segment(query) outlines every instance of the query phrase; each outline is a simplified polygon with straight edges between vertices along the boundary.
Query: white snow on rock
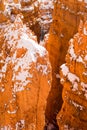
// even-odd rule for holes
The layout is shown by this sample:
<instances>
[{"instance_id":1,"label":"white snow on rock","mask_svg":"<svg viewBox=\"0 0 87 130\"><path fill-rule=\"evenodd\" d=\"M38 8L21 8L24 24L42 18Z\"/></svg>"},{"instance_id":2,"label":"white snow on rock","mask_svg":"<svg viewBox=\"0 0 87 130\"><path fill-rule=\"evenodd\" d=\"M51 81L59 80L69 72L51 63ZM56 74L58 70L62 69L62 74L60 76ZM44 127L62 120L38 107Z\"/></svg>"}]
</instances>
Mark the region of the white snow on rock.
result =
<instances>
[{"instance_id":1,"label":"white snow on rock","mask_svg":"<svg viewBox=\"0 0 87 130\"><path fill-rule=\"evenodd\" d=\"M70 82L71 84L72 82L73 89L72 87L72 91L74 91L78 90L78 82L80 81L79 77L74 74L70 72L68 66L65 65L67 64L62 64L64 65L60 65L62 66L60 67L62 72L65 78L66 76L67 78ZM61 82L64 82L64 78L61 78Z\"/></svg>"},{"instance_id":2,"label":"white snow on rock","mask_svg":"<svg viewBox=\"0 0 87 130\"><path fill-rule=\"evenodd\" d=\"M86 35L87 37L87 30L84 26L83 32L85 36Z\"/></svg>"},{"instance_id":3,"label":"white snow on rock","mask_svg":"<svg viewBox=\"0 0 87 130\"><path fill-rule=\"evenodd\" d=\"M80 56L79 56L76 61L79 62L84 63L83 60L84 59Z\"/></svg>"},{"instance_id":4,"label":"white snow on rock","mask_svg":"<svg viewBox=\"0 0 87 130\"><path fill-rule=\"evenodd\" d=\"M87 55L85 55L84 60L87 61Z\"/></svg>"},{"instance_id":5,"label":"white snow on rock","mask_svg":"<svg viewBox=\"0 0 87 130\"><path fill-rule=\"evenodd\" d=\"M0 130L12 130L11 126L9 125L5 126L0 126Z\"/></svg>"},{"instance_id":6,"label":"white snow on rock","mask_svg":"<svg viewBox=\"0 0 87 130\"><path fill-rule=\"evenodd\" d=\"M74 59L72 60L76 60L76 56L77 57L74 50L73 39L71 39L70 42L70 44L68 52L71 56L71 60Z\"/></svg>"},{"instance_id":7,"label":"white snow on rock","mask_svg":"<svg viewBox=\"0 0 87 130\"><path fill-rule=\"evenodd\" d=\"M18 110L10 111L8 109L7 113L8 111L8 114L15 114L17 111Z\"/></svg>"},{"instance_id":8,"label":"white snow on rock","mask_svg":"<svg viewBox=\"0 0 87 130\"><path fill-rule=\"evenodd\" d=\"M84 0L85 3L87 3L87 0Z\"/></svg>"},{"instance_id":9,"label":"white snow on rock","mask_svg":"<svg viewBox=\"0 0 87 130\"><path fill-rule=\"evenodd\" d=\"M80 81L79 77L78 77L74 74L69 72L67 76L69 80L73 85L75 81L79 82Z\"/></svg>"},{"instance_id":10,"label":"white snow on rock","mask_svg":"<svg viewBox=\"0 0 87 130\"><path fill-rule=\"evenodd\" d=\"M25 128L25 120L21 119L23 120L18 121L16 124L16 130Z\"/></svg>"},{"instance_id":11,"label":"white snow on rock","mask_svg":"<svg viewBox=\"0 0 87 130\"><path fill-rule=\"evenodd\" d=\"M3 60L5 60L5 64L2 67L0 71L0 78L2 82L2 78L5 74L7 70L7 67L8 63L12 63L14 65L12 69L13 69L13 72L12 81L14 85L13 86L13 90L14 92L18 92L24 90L24 86L28 85L31 81L32 77L33 79L33 74L32 74L29 72L31 68L32 63L36 63L38 58L38 57L42 57L46 56L47 52L45 48L37 44L37 42L34 36L33 36L31 31L24 25L23 24L20 18L20 15L18 15L14 23L12 24L6 25L4 32L5 32L4 35L6 44L3 44L3 47L7 46L7 51L8 49L11 54L11 55L8 54L6 58ZM43 74L47 74L47 66L45 65L40 65L38 66L42 67L42 72ZM21 51L24 51L22 55L21 52ZM38 68L37 69L38 71Z\"/></svg>"},{"instance_id":12,"label":"white snow on rock","mask_svg":"<svg viewBox=\"0 0 87 130\"><path fill-rule=\"evenodd\" d=\"M62 66L60 67L62 71L64 76L68 76L67 75L69 72L69 68L65 65L67 64L62 64L64 65L60 65Z\"/></svg>"},{"instance_id":13,"label":"white snow on rock","mask_svg":"<svg viewBox=\"0 0 87 130\"><path fill-rule=\"evenodd\" d=\"M39 19L38 20L41 27L41 35L47 34L50 27L50 25L52 22L52 14L54 6L53 2L55 1L53 0L47 0L49 1L45 0L41 0L40 2L39 11L40 9L39 14Z\"/></svg>"},{"instance_id":14,"label":"white snow on rock","mask_svg":"<svg viewBox=\"0 0 87 130\"><path fill-rule=\"evenodd\" d=\"M81 82L82 89L84 93L85 98L87 99L87 83Z\"/></svg>"},{"instance_id":15,"label":"white snow on rock","mask_svg":"<svg viewBox=\"0 0 87 130\"><path fill-rule=\"evenodd\" d=\"M71 105L72 104L77 108L79 108L79 110L83 110L85 108L83 106L79 104L72 100L70 100Z\"/></svg>"}]
</instances>

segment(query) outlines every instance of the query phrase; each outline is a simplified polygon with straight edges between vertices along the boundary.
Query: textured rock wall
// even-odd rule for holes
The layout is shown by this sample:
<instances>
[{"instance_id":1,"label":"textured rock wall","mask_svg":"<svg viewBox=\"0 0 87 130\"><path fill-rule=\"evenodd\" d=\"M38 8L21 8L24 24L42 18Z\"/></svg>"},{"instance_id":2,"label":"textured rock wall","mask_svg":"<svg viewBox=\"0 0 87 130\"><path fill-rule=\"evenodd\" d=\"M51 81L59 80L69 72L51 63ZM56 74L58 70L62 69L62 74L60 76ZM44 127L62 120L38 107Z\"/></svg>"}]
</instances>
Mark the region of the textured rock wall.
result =
<instances>
[{"instance_id":1,"label":"textured rock wall","mask_svg":"<svg viewBox=\"0 0 87 130\"><path fill-rule=\"evenodd\" d=\"M10 22L14 22L15 19L17 14L22 14L23 16L23 22L34 32L37 37L38 42L40 37L41 32L41 30L40 32L41 28L39 24L38 17L39 19L39 4L38 0L32 0L34 1L26 0L28 1L23 0L19 1L21 0L11 0L13 1L5 0L4 1L2 0L0 2L0 10L2 10L0 13L1 17L0 21L2 21L2 18L4 22L5 21L8 19L12 21Z\"/></svg>"},{"instance_id":2,"label":"textured rock wall","mask_svg":"<svg viewBox=\"0 0 87 130\"><path fill-rule=\"evenodd\" d=\"M54 7L54 0L47 0L49 1L45 0L43 1L41 1L39 7L39 23L41 27L41 35L40 40L42 41L44 39L44 35L48 33L49 31L50 26L52 22L52 15Z\"/></svg>"},{"instance_id":3,"label":"textured rock wall","mask_svg":"<svg viewBox=\"0 0 87 130\"><path fill-rule=\"evenodd\" d=\"M5 15L4 17L4 13L3 13L5 9L4 1L2 0L0 2L0 23L7 21L7 19Z\"/></svg>"},{"instance_id":4,"label":"textured rock wall","mask_svg":"<svg viewBox=\"0 0 87 130\"><path fill-rule=\"evenodd\" d=\"M83 25L83 22L81 21L79 26L78 33L75 35L74 35L73 39L70 40L69 45L68 51L66 57L66 63L61 66L61 84L63 84L63 91L62 95L63 99L63 103L62 108L57 117L57 119L60 130L86 130L87 128L87 20Z\"/></svg>"},{"instance_id":5,"label":"textured rock wall","mask_svg":"<svg viewBox=\"0 0 87 130\"><path fill-rule=\"evenodd\" d=\"M2 11L2 13L0 12L2 14L3 14L10 19L13 23L15 19L17 14L18 14L22 13L23 17L23 22L34 32L37 37L38 42L44 38L44 34L48 33L50 25L52 21L52 16L53 6L54 8L53 4L53 0L45 1L31 0L33 1L29 0L25 1L26 0L15 0L9 1L11 0L5 0L3 1L1 0L1 5L0 7ZM3 18L5 22L6 19Z\"/></svg>"},{"instance_id":6,"label":"textured rock wall","mask_svg":"<svg viewBox=\"0 0 87 130\"><path fill-rule=\"evenodd\" d=\"M43 130L45 123L45 111L48 94L50 90L51 84L51 69L49 61L47 52L44 48L37 44L37 42L36 38L32 33L22 22L19 15L17 15L17 16L14 23L7 23L0 24L0 29L1 27L0 34L0 85L0 129L5 130L7 129L12 130L10 129L17 130Z\"/></svg>"},{"instance_id":7,"label":"textured rock wall","mask_svg":"<svg viewBox=\"0 0 87 130\"><path fill-rule=\"evenodd\" d=\"M21 6L21 13L22 13L24 17L24 21L23 19L24 23L28 24L26 25L29 26L30 29L34 32L38 39L38 41L39 41L41 30L41 28L38 20L39 16L39 4L38 0L29 1L31 0L29 0L25 1L23 0L20 2Z\"/></svg>"},{"instance_id":8,"label":"textured rock wall","mask_svg":"<svg viewBox=\"0 0 87 130\"><path fill-rule=\"evenodd\" d=\"M52 67L52 74L53 76L52 87L51 91L49 95L48 102L47 113L46 111L47 118L49 121L53 121L51 120L56 118L57 111L58 112L60 110L62 102L61 93L62 86L60 85L59 72L60 65L64 63L65 61L65 57L67 52L68 46L68 44L67 44L70 38L76 33L78 29L77 28L79 24L80 20L81 19L85 20L86 18L87 7L87 3L84 3L84 1L70 0L56 0L56 2L53 15L53 22L51 26L48 40L46 45L45 45L49 53L49 55Z\"/></svg>"}]
</instances>

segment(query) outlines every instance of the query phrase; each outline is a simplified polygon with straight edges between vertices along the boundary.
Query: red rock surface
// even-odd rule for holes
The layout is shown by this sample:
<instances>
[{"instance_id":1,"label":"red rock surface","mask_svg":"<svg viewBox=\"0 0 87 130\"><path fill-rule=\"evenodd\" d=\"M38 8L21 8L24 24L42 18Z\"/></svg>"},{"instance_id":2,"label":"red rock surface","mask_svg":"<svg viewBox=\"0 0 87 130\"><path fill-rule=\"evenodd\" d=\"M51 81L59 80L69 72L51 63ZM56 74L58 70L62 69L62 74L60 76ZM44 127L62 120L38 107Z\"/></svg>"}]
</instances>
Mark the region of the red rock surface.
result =
<instances>
[{"instance_id":1,"label":"red rock surface","mask_svg":"<svg viewBox=\"0 0 87 130\"><path fill-rule=\"evenodd\" d=\"M49 57L51 62L52 68L52 75L53 79L52 83L52 87L51 91L49 95L48 102L47 113L46 111L47 119L51 122L55 122L52 120L56 120L56 115L59 111L61 107L62 103L62 96L61 98L62 91L62 87L60 83L59 69L61 65L65 62L65 57L67 52L68 46L68 42L71 37L77 32L80 19L84 19L82 20L85 21L87 14L87 8L86 10L87 5L86 1L84 1L78 0L80 1L74 0L56 0L53 16L53 22L50 29L49 36L47 43L45 45L49 53Z\"/></svg>"},{"instance_id":2,"label":"red rock surface","mask_svg":"<svg viewBox=\"0 0 87 130\"><path fill-rule=\"evenodd\" d=\"M12 130L10 129L17 130L41 130L44 128L45 122L45 111L47 99L51 86L51 67L50 65L47 51L44 48L37 44L37 42L36 38L32 33L22 22L19 15L17 15L17 16L14 23L9 23L0 25L1 29L0 34L1 32L0 39L0 129L4 129L5 130L7 129Z\"/></svg>"},{"instance_id":3,"label":"red rock surface","mask_svg":"<svg viewBox=\"0 0 87 130\"><path fill-rule=\"evenodd\" d=\"M5 1L1 0L0 3L0 23L7 21L7 18L4 14L5 7L4 2Z\"/></svg>"},{"instance_id":4,"label":"red rock surface","mask_svg":"<svg viewBox=\"0 0 87 130\"><path fill-rule=\"evenodd\" d=\"M50 1L43 1L39 4L37 0L30 1L32 0L12 0L14 1L6 0L1 0L0 3L0 52L1 52L5 53L4 54L3 58L1 55L1 63L4 59L4 63L0 64L2 70L2 66L6 63L6 65L11 72L10 71L9 77L7 74L9 73L6 69L6 77L3 77L6 79L2 79L6 87L6 82L10 83L9 82L11 79L13 74L13 70L14 67L12 62L11 64L9 60L6 60L8 55L9 59L14 55L12 51L16 52L16 55L17 59L19 59L25 57L27 50L26 48L17 48L17 52L15 48L18 44L13 46L13 43L12 45L12 49L8 47L8 41L4 35L6 33L5 31L8 27L9 26L13 25L14 26L16 16L21 13L24 17L23 22L29 27L30 27L37 36L39 41L43 39L44 33L48 32L49 26L52 21L51 29L50 27L50 32L46 35L45 36L44 40L41 44L45 43L44 45L48 51L49 53L49 57L51 62L52 68L52 78L53 76L52 84L52 88L49 95L47 102L46 108L46 112L44 108L44 112L46 113L46 122L48 124L47 129L56 129L54 125L56 124L56 116L60 109L61 109L62 101L62 96L61 98L62 92L62 86L60 83L60 75L59 73L60 67L64 62L65 64L65 58L67 51L69 45L68 44L69 39L77 32L77 29L81 18L84 22L86 20L87 16L87 3L86 1L78 0L55 0L55 7L53 15L53 21L51 18L51 12L53 9L51 5L50 7ZM36 64L40 63L41 65L44 64L49 67L49 66L46 61L48 58L47 54L45 55L47 59L41 57L40 59L39 55L40 53L37 55L37 53L33 53L34 57L36 54L37 58L37 61L34 63L32 63L32 69L34 70L30 70L30 72L35 71L35 73L34 77L36 77L38 83L39 77L41 77L42 71L46 67L40 66L41 67L39 71L36 70L35 66L37 66ZM27 30L27 34L30 39L34 38L34 41L37 41L33 36L31 32L31 31L26 29L24 33L24 37L26 38L26 34L25 36L26 30ZM20 21L21 23L19 28L19 24L15 24L15 26L13 30L18 29L24 27L23 23ZM22 120L21 118L16 121L21 121L21 123L19 123L15 122L14 124L9 123L13 125L11 126L15 128L15 123L17 123L18 127L20 125L24 119ZM83 25L81 25L78 30L79 31L79 35L84 33L82 33L82 31ZM26 117L27 122L30 122L30 120L33 120L33 115L32 113L29 119ZM63 125L63 128L62 128L61 123L59 123L60 129L61 129L65 129ZM21 35L22 31L20 31L20 32L18 36L19 40ZM13 85L17 82L12 82L9 84ZM18 75L18 72L15 71L14 74ZM3 102L1 105L1 111L3 107ZM2 87L1 91L4 92L4 88ZM20 87L20 83L21 82L17 81L19 84L19 89ZM37 117L39 118L41 114L38 114L35 116L40 115ZM70 126L65 125L66 129ZM17 39L13 41L10 41L14 43ZM20 67L18 71L22 71ZM20 100L22 96L18 96ZM31 128L31 124L30 126L30 130L35 128ZM47 90L47 95L49 92L49 90ZM10 97L12 97L12 95L10 92ZM31 59L34 59L33 58L31 54ZM48 97L45 97L45 102L47 98ZM12 40L14 37L12 34ZM25 101L26 99L27 95L24 99ZM38 119L39 121L37 121L40 125L39 119ZM35 81L33 80L36 84L36 79ZM26 93L24 88L24 93ZM17 92L17 96L18 94L20 92ZM65 105L66 107L66 101L65 103L64 107ZM8 29L7 33L10 30ZM76 45L77 49L79 48ZM19 100L16 102L19 103ZM81 64L79 68L82 66ZM26 104L23 106L27 106ZM11 107L14 105L10 105ZM36 106L35 109L37 109L38 110ZM39 126L41 130L41 126ZM38 51L33 50L36 52ZM14 120L16 120L16 119L15 117ZM5 128L4 124L3 127ZM11 90L13 90L12 87ZM67 56L68 58L68 53ZM38 86L39 82L37 85ZM25 107L24 110L25 112ZM36 110L35 113L36 115ZM27 125L26 128L27 130Z\"/></svg>"},{"instance_id":5,"label":"red rock surface","mask_svg":"<svg viewBox=\"0 0 87 130\"><path fill-rule=\"evenodd\" d=\"M23 22L34 32L37 37L38 43L41 39L42 41L44 37L44 33L45 35L49 30L50 25L52 21L52 17L53 5L53 0L46 2L48 1L44 1L32 0L34 1L29 0L25 1L26 0L11 0L13 1L7 0L3 0L5 1L1 1L1 7L0 7L2 11L1 15L2 14L4 14L7 18L11 20L11 22L14 22L15 19L17 14L18 14L22 13L23 17ZM3 15L3 19L4 21L8 19L4 19L4 16Z\"/></svg>"},{"instance_id":6,"label":"red rock surface","mask_svg":"<svg viewBox=\"0 0 87 130\"><path fill-rule=\"evenodd\" d=\"M83 22L81 21L79 26L78 33L75 35L74 35L73 39L70 40L69 45L68 51L66 57L66 63L61 66L61 76L60 81L64 88L63 89L62 97L63 99L63 103L62 108L57 117L57 119L59 127L60 130L86 130L87 128L87 20L83 25Z\"/></svg>"}]
</instances>

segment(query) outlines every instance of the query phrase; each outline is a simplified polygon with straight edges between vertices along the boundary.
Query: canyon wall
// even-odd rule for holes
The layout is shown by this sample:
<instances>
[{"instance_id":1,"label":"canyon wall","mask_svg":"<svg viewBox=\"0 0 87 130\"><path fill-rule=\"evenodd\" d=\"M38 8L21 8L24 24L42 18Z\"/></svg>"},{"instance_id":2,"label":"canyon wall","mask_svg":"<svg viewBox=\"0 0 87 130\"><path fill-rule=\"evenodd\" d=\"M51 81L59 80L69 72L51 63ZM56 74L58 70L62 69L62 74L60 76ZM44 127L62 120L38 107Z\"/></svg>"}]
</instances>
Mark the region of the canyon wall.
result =
<instances>
[{"instance_id":1,"label":"canyon wall","mask_svg":"<svg viewBox=\"0 0 87 130\"><path fill-rule=\"evenodd\" d=\"M62 63L63 64L65 61L65 57L67 52L68 46L68 42L71 37L77 32L79 23L81 18L84 22L85 21L87 14L86 15L87 9L87 3L84 3L84 1L70 0L56 0L55 7L54 6L53 21L50 29L49 36L47 42L47 44L45 45L49 53L49 57L51 62L52 68L52 73L53 79L52 84L52 88L49 95L48 100L48 105L46 111L47 121L55 123L57 113L58 113L61 107L62 103L62 96L61 98L62 90L62 85L60 83L59 69Z\"/></svg>"},{"instance_id":2,"label":"canyon wall","mask_svg":"<svg viewBox=\"0 0 87 130\"><path fill-rule=\"evenodd\" d=\"M54 7L54 0L47 0L49 1L45 0L43 1L41 1L39 7L39 23L41 27L41 33L40 40L42 41L44 39L44 35L48 33L49 31L50 26L52 22L52 15Z\"/></svg>"},{"instance_id":3,"label":"canyon wall","mask_svg":"<svg viewBox=\"0 0 87 130\"><path fill-rule=\"evenodd\" d=\"M41 39L42 41L44 37L44 34L48 33L50 25L52 21L52 18L53 6L54 8L53 4L53 0L45 1L47 0L42 1L34 0L33 1L27 0L28 1L22 0L11 0L13 1L6 0L2 1L4 0L1 0L1 8L4 12L3 13L13 22L14 22L16 15L22 13L23 17L23 22L34 32L37 37L38 43Z\"/></svg>"},{"instance_id":4,"label":"canyon wall","mask_svg":"<svg viewBox=\"0 0 87 130\"><path fill-rule=\"evenodd\" d=\"M39 5L40 7L39 2L38 0L29 1L31 0L24 1L26 0L21 0L20 5L21 5L21 9L20 10L24 17L23 22L27 24L27 27L28 25L30 29L34 32L37 37L38 42L40 39L41 31L41 27L39 23Z\"/></svg>"},{"instance_id":5,"label":"canyon wall","mask_svg":"<svg viewBox=\"0 0 87 130\"><path fill-rule=\"evenodd\" d=\"M77 120L77 114L75 119L75 120L72 119L74 117L72 115L77 113L72 113L72 110L76 111L80 110L82 112L81 116L84 116L82 120L86 119L84 115L83 108L86 109L86 105L82 104L83 99L85 100L84 95L81 101L75 91L75 94L77 101L70 97L69 104L65 99L64 94L67 94L66 86L70 87L70 83L66 82L66 85L61 82L63 84L60 84L60 77L59 70L60 72L60 67L65 61L65 55L66 57L66 64L70 62L70 58L67 52L69 44L68 43L69 39L78 31L78 34L73 38L75 42L76 53L81 54L77 50L77 48L80 52L81 47L83 52L86 46L81 43L82 46L79 48L78 44L78 35L80 39L86 43L86 34L83 33L83 29L85 25L81 22L78 30L78 26L81 18L84 22L87 18L87 4L85 0L55 0L55 6L53 16L53 21L51 15L53 8L53 4L50 4L50 1L45 1L40 4L37 0L29 1L31 0L13 0L12 2L8 0L1 0L0 3L0 59L0 63L1 89L0 87L1 94L0 101L2 102L0 107L1 115L1 128L3 129L12 128L17 129L36 130L42 130L45 123L44 124L45 120L48 126L47 129L51 129L57 125L56 116L60 110L58 117L57 115L58 124L61 130L64 129L74 128L77 130L78 126L73 122L76 120L77 124L79 124L81 128L85 130L86 124L82 122L81 123L79 117ZM70 73L76 69L74 65L82 70L78 75L77 70L72 74L77 74L76 79L78 82L79 80L77 76L80 76L82 79L78 86L80 86L81 90L80 92L82 98L82 94L86 94L82 90L86 90L86 83L82 81L84 80L81 76L82 72L85 70L82 64L80 65L74 60L72 66L68 67ZM49 27L51 22L52 22L49 33L46 37L46 42L45 46L49 53L49 57L45 49L44 56L42 56L44 49L41 49L42 52L39 52L38 48L41 48L38 44L36 47L37 40L43 40L44 31L48 32ZM23 49L17 40L20 39L21 41L22 31L23 33L23 38L31 43L31 46L24 47L25 45L23 44ZM27 64L29 64L29 68L23 64L24 68L22 70L21 64L21 60L27 60ZM51 63L52 67L52 87L50 92L51 69L49 62L49 58ZM12 29L12 36L9 42L6 38L8 33L8 38L10 35L9 30ZM19 33L14 40L14 34L19 28ZM24 77L18 77L20 71L24 73ZM27 81L25 82L23 81L24 87L23 84L20 88L20 83L23 78ZM63 112L65 111L67 112L68 106L71 112L67 114ZM66 78L61 71L61 78ZM37 39L33 36L33 32L37 35ZM62 87L64 86L63 92L63 101L62 98ZM77 108L70 108L71 104ZM71 122L68 121L70 118L69 114L71 114L71 118ZM27 59L27 54L29 54L29 59ZM35 60L30 63L30 59ZM27 70L29 74L27 79ZM12 46L8 47L11 42ZM63 118L60 116L64 113ZM68 118L64 121L65 116ZM32 54L32 50L36 52ZM76 81L74 87L77 86ZM69 98L69 93L66 97ZM62 102L65 102L62 107ZM17 14L23 14L18 16ZM44 119L46 114L46 120ZM31 27L28 29L24 28ZM26 26L22 24L25 23ZM81 59L82 61L81 57L77 57ZM32 80L32 85L30 84ZM45 104L47 100L47 105ZM52 5L52 8L49 6ZM22 19L23 23L22 22L20 19ZM29 30L32 29L32 32ZM86 75L86 72L83 73ZM59 120L62 119L62 122ZM29 101L27 104L27 100ZM21 109L23 106L23 110ZM64 107L67 109L62 108ZM74 124L74 126L71 125Z\"/></svg>"},{"instance_id":6,"label":"canyon wall","mask_svg":"<svg viewBox=\"0 0 87 130\"><path fill-rule=\"evenodd\" d=\"M63 99L63 103L62 108L57 117L57 119L59 127L60 130L86 130L87 128L87 20L83 25L83 23L81 20L79 27L78 32L69 42L69 46L68 51L66 57L66 63L61 66L60 78L61 84L62 84L64 88L63 89L62 97Z\"/></svg>"},{"instance_id":7,"label":"canyon wall","mask_svg":"<svg viewBox=\"0 0 87 130\"><path fill-rule=\"evenodd\" d=\"M45 48L41 47L37 42L36 38L33 34L30 29L26 27L23 23L20 15L17 15L15 21L12 23L8 21L9 22L4 22L0 24L0 129L3 130L9 129L9 130L13 129L14 130L43 130L45 125L45 111L47 99L51 86L51 67L49 61L48 54Z\"/></svg>"},{"instance_id":8,"label":"canyon wall","mask_svg":"<svg viewBox=\"0 0 87 130\"><path fill-rule=\"evenodd\" d=\"M2 0L0 2L0 5L1 3L0 7L2 11L1 13L0 11L0 15L3 16L3 17L2 17L5 22L6 18L6 17L10 20L12 21L10 22L14 22L15 19L17 14L22 14L23 16L23 23L24 23L34 32L37 37L38 42L39 41L41 32L41 28L38 20L39 16L39 4L38 0L32 0L34 1L26 0L28 1L22 0L11 0L13 1L5 0L4 1ZM3 13L5 16L5 17L4 19Z\"/></svg>"}]
</instances>

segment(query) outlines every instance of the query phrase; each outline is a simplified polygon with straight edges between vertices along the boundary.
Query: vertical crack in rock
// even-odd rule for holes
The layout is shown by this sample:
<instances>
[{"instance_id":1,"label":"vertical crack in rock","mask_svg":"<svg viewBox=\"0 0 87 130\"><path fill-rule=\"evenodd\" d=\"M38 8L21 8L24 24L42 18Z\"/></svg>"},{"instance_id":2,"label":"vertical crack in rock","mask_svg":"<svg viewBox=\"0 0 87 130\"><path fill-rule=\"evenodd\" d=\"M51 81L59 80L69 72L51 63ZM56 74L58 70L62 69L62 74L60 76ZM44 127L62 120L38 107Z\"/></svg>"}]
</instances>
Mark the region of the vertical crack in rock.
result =
<instances>
[{"instance_id":1,"label":"vertical crack in rock","mask_svg":"<svg viewBox=\"0 0 87 130\"><path fill-rule=\"evenodd\" d=\"M65 63L65 58L68 48L69 45L68 44L69 39L77 32L79 23L81 18L84 22L87 17L87 13L86 12L87 8L87 3L86 1L82 1L74 0L76 1L70 0L56 0L56 1L53 14L53 21L51 26L50 29L49 35L45 44L45 46L47 49L49 53L49 56L52 67L52 86L48 99L48 104L46 110L47 123L48 122L55 122L56 124L56 116L60 109L61 109L62 101L62 85L60 83L60 75L59 73L60 69L59 69L62 64ZM79 57L80 59L81 61L81 57ZM81 40L81 39L82 38L78 39Z\"/></svg>"}]
</instances>

